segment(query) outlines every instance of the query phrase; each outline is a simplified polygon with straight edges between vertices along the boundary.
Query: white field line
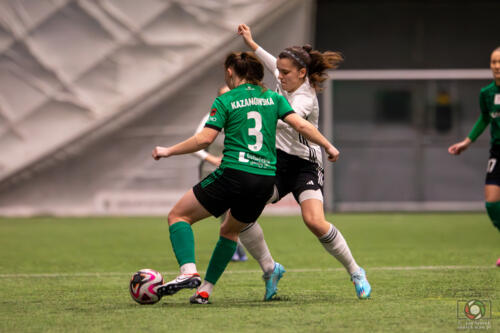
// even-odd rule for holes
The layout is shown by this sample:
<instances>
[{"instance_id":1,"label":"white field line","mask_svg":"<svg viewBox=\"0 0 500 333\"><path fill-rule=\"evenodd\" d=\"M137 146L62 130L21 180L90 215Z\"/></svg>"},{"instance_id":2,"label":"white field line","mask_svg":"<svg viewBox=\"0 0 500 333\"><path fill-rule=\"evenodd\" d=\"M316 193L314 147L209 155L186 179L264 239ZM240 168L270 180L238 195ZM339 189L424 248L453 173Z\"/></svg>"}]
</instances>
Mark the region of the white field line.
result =
<instances>
[{"instance_id":1,"label":"white field line","mask_svg":"<svg viewBox=\"0 0 500 333\"><path fill-rule=\"evenodd\" d=\"M78 272L74 273L22 273L0 274L0 278L28 278L73 277L111 277L128 276L134 273L132 272ZM426 271L449 270L474 270L499 269L492 265L487 266L397 266L393 267L389 266L385 267L366 267L367 272L374 271ZM312 273L345 271L345 268L308 268L302 269L287 269L287 272L294 273ZM224 274L236 274L263 273L259 270L229 270L224 272ZM168 276L174 276L178 274L178 271L169 271L167 272L162 272L163 275ZM204 271L200 271L200 273L205 273Z\"/></svg>"}]
</instances>

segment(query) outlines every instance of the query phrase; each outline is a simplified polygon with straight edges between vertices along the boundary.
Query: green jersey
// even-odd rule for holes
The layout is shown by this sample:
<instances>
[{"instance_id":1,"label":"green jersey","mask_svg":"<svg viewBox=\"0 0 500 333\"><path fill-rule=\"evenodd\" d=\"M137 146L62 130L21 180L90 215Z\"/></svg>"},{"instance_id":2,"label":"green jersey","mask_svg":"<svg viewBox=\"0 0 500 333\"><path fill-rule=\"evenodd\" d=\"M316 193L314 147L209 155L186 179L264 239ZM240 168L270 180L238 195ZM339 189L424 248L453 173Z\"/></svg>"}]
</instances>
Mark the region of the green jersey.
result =
<instances>
[{"instance_id":1,"label":"green jersey","mask_svg":"<svg viewBox=\"0 0 500 333\"><path fill-rule=\"evenodd\" d=\"M224 129L225 135L223 157L220 168L228 167L254 174L275 176L276 167L276 150L275 145L277 120L282 119L294 110L283 96L269 90L265 90L260 86L249 84L243 84L216 98L212 106L210 114L205 126L219 130Z\"/></svg>"},{"instance_id":2,"label":"green jersey","mask_svg":"<svg viewBox=\"0 0 500 333\"><path fill-rule=\"evenodd\" d=\"M478 120L468 136L471 141L475 141L489 124L491 123L490 132L491 130L491 137L490 144L500 144L500 87L496 85L495 80L491 84L481 89L479 99L481 112Z\"/></svg>"}]
</instances>

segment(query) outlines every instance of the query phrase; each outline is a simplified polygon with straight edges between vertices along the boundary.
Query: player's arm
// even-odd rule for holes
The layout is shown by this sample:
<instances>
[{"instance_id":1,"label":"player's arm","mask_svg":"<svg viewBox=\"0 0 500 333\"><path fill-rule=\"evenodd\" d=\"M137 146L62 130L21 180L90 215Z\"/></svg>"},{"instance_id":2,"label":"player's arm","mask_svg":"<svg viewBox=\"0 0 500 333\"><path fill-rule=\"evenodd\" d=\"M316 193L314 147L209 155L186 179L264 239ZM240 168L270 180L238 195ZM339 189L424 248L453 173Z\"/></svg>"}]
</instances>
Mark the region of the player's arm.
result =
<instances>
[{"instance_id":1,"label":"player's arm","mask_svg":"<svg viewBox=\"0 0 500 333\"><path fill-rule=\"evenodd\" d=\"M205 150L194 151L193 155L200 159L200 160L205 161L213 165L218 167L221 163L222 157L215 156L209 153ZM207 120L209 115L208 114L204 117L203 117L197 128L195 132L195 134L200 133L203 129Z\"/></svg>"},{"instance_id":2,"label":"player's arm","mask_svg":"<svg viewBox=\"0 0 500 333\"><path fill-rule=\"evenodd\" d=\"M338 159L339 155L339 151L321 134L317 128L312 125L312 124L295 113L289 113L284 119L284 121L297 131L302 134L305 138L323 147L330 161L334 162Z\"/></svg>"},{"instance_id":3,"label":"player's arm","mask_svg":"<svg viewBox=\"0 0 500 333\"><path fill-rule=\"evenodd\" d=\"M486 106L483 100L482 96L480 96L480 104L481 112L479 118L476 122L474 126L467 137L463 140L459 142L454 144L448 148L448 152L453 155L458 155L468 148L472 142L474 142L483 132L491 121L491 117L490 117Z\"/></svg>"},{"instance_id":4,"label":"player's arm","mask_svg":"<svg viewBox=\"0 0 500 333\"><path fill-rule=\"evenodd\" d=\"M199 150L204 149L210 145L216 138L219 133L217 130L209 127L204 127L202 131L194 135L190 138L184 141L172 146L168 147L164 147L158 146L153 150L152 155L155 160L159 160L161 158L165 158L169 157L173 155L178 155L192 153Z\"/></svg>"},{"instance_id":5,"label":"player's arm","mask_svg":"<svg viewBox=\"0 0 500 333\"><path fill-rule=\"evenodd\" d=\"M277 77L279 73L277 69L276 63L277 59L257 44L253 39L250 28L245 24L240 24L238 27L238 34L241 35L246 44L255 52L255 54L262 62L267 69Z\"/></svg>"}]
</instances>

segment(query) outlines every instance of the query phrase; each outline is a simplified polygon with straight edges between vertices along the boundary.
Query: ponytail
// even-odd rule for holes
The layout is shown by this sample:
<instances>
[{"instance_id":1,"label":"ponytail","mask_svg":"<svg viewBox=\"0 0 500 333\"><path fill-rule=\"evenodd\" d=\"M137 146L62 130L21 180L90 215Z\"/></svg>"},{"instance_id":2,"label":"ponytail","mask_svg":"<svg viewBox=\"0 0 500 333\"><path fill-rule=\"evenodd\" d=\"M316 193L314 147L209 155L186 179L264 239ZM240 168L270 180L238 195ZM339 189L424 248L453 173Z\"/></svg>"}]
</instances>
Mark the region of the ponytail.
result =
<instances>
[{"instance_id":1,"label":"ponytail","mask_svg":"<svg viewBox=\"0 0 500 333\"><path fill-rule=\"evenodd\" d=\"M310 83L316 91L322 91L321 83L327 79L327 75L326 71L329 69L336 69L344 59L341 53L329 51L322 53L316 50L313 50L311 45L307 44L301 47L295 46L287 48L279 54L279 58L287 58L291 60L298 69L306 68L307 73Z\"/></svg>"}]
</instances>

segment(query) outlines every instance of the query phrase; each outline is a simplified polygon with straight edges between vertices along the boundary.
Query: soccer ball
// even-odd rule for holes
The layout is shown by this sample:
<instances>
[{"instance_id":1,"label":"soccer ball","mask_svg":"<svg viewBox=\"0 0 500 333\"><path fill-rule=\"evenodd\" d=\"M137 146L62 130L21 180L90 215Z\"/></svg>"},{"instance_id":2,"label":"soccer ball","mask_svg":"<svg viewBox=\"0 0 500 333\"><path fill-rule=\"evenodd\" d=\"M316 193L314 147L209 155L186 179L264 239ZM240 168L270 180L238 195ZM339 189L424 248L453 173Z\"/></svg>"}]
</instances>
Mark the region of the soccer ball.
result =
<instances>
[{"instance_id":1,"label":"soccer ball","mask_svg":"<svg viewBox=\"0 0 500 333\"><path fill-rule=\"evenodd\" d=\"M133 275L130 281L130 285L129 290L132 298L137 302L141 304L153 304L157 302L161 299L161 296L157 294L157 287L163 284L163 279L162 275L158 272L154 270L150 269L141 269Z\"/></svg>"}]
</instances>

